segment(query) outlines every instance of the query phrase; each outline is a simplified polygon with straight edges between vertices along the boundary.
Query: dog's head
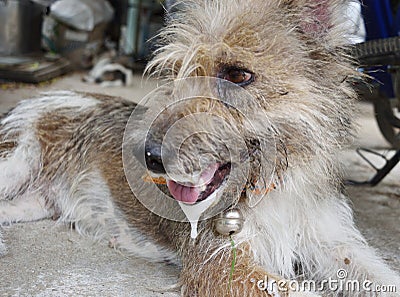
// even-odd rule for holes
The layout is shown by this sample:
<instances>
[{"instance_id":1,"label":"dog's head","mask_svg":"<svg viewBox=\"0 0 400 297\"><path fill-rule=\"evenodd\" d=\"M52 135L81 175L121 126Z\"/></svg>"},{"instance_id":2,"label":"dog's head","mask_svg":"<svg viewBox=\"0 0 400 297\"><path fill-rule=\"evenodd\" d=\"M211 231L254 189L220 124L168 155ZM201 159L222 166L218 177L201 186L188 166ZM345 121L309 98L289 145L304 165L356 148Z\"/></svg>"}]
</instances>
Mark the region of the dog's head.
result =
<instances>
[{"instance_id":1,"label":"dog's head","mask_svg":"<svg viewBox=\"0 0 400 297\"><path fill-rule=\"evenodd\" d=\"M288 168L310 166L310 162L318 159L321 171L314 174L329 175L331 169L330 156L346 142L349 136L353 92L350 87L349 79L355 74L343 52L344 37L340 27L343 1L323 0L252 0L248 1L230 0L185 0L181 11L176 13L160 36L163 43L148 66L148 70L167 79L168 83L152 94L150 98L156 108L146 117L152 119L146 130L144 153L147 166L152 175L165 178L170 194L177 200L192 204L208 198L214 193L220 191L229 196L233 205L244 193L248 198L265 194L272 185L283 182Z\"/></svg>"}]
</instances>

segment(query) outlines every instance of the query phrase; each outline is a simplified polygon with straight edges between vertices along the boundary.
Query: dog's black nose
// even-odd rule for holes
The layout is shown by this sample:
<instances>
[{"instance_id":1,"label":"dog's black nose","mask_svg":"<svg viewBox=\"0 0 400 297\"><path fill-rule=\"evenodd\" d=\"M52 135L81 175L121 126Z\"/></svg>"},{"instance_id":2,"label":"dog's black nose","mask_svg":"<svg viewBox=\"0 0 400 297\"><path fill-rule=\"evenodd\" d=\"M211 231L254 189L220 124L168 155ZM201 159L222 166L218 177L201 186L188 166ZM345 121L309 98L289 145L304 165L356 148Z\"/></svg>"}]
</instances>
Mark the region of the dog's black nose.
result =
<instances>
[{"instance_id":1,"label":"dog's black nose","mask_svg":"<svg viewBox=\"0 0 400 297\"><path fill-rule=\"evenodd\" d=\"M147 141L145 147L145 158L147 169L155 173L159 173L162 174L166 173L162 160L161 151L161 145L156 144L151 142L152 141Z\"/></svg>"}]
</instances>

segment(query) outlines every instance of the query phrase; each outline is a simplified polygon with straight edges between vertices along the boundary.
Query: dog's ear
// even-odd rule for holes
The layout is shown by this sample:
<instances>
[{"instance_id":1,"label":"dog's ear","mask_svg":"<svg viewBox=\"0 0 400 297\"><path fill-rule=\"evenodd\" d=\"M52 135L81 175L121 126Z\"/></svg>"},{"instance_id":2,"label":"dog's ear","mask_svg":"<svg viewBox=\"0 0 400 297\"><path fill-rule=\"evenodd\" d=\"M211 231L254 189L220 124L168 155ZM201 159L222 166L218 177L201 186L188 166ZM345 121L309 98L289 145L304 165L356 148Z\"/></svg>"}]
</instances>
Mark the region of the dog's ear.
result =
<instances>
[{"instance_id":1,"label":"dog's ear","mask_svg":"<svg viewBox=\"0 0 400 297\"><path fill-rule=\"evenodd\" d=\"M342 0L284 0L282 3L290 9L298 19L298 29L306 35L313 37L320 37L327 36L331 29L335 27L340 21L340 15L344 13L344 6L350 1Z\"/></svg>"},{"instance_id":2,"label":"dog's ear","mask_svg":"<svg viewBox=\"0 0 400 297\"><path fill-rule=\"evenodd\" d=\"M307 1L308 5L303 6L304 11L303 11L305 18L303 19L304 23L301 23L301 28L305 33L310 34L315 34L319 35L324 34L333 26L333 7L328 2L332 0L313 0Z\"/></svg>"}]
</instances>

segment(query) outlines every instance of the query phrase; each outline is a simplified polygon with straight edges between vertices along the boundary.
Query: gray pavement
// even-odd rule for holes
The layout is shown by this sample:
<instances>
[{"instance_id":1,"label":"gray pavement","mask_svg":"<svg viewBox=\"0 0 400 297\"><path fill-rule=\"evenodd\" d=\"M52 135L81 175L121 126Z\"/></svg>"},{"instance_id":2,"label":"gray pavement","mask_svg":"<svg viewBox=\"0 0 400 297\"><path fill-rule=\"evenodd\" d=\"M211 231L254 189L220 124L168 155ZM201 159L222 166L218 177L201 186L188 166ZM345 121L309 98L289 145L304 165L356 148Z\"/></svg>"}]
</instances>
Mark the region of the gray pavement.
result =
<instances>
[{"instance_id":1,"label":"gray pavement","mask_svg":"<svg viewBox=\"0 0 400 297\"><path fill-rule=\"evenodd\" d=\"M0 259L0 296L137 296L144 297L165 296L177 296L177 294L164 291L176 283L179 272L177 268L170 265L149 263L143 260L132 258L110 248L105 243L95 243L78 235L68 226L56 224L52 221L47 220L28 224L17 224L4 228L4 235L9 251L7 255ZM392 266L400 272L400 164L383 182L374 188L364 187L347 187L348 192L354 206L357 223L367 239L387 261ZM127 88L103 88L82 83L78 73L57 80L50 85L46 84L38 87L27 85L19 85L14 88L0 88L0 112L5 112L21 99L31 97L43 91L64 89L97 92L120 96L131 100L138 101L157 85L154 81L143 81L139 75L135 77L134 86ZM373 173L354 152L355 147L360 146L384 150L389 147L382 137L375 123L371 106L367 103L360 103L359 132L354 147L343 153L340 157L346 170L346 177L361 180L369 178Z\"/></svg>"}]
</instances>

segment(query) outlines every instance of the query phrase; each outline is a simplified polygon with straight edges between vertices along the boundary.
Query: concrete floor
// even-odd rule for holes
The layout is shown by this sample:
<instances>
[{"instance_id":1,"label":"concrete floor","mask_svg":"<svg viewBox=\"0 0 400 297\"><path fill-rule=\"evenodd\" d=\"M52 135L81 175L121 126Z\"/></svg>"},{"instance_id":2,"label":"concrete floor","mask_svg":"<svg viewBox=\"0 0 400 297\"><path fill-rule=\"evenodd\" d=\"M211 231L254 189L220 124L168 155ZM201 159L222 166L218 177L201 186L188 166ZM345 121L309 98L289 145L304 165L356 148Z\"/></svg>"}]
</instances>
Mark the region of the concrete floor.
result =
<instances>
[{"instance_id":1,"label":"concrete floor","mask_svg":"<svg viewBox=\"0 0 400 297\"><path fill-rule=\"evenodd\" d=\"M176 283L179 271L176 267L159 264L152 264L139 259L131 258L111 249L103 243L95 243L78 235L67 226L55 224L51 221L41 221L35 223L17 224L4 228L4 235L9 251L7 255L0 259L0 296L139 296L143 297L166 296L177 296L176 293L160 293L165 289ZM357 223L371 245L375 246L391 266L400 272L400 164L383 182L374 188L364 187L347 187L348 192L353 202ZM23 85L0 85L0 112L5 112L21 99L31 97L43 91L63 89L98 92L119 96L138 101L157 85L154 81L143 82L140 76L136 76L134 86L127 88L103 88L82 83L79 74L61 77L52 83L39 86ZM388 146L380 134L374 120L371 106L366 103L360 103L359 133L353 148L344 152L342 156L348 178L361 180L369 178L373 173L354 152L354 148L359 146L384 150Z\"/></svg>"}]
</instances>

